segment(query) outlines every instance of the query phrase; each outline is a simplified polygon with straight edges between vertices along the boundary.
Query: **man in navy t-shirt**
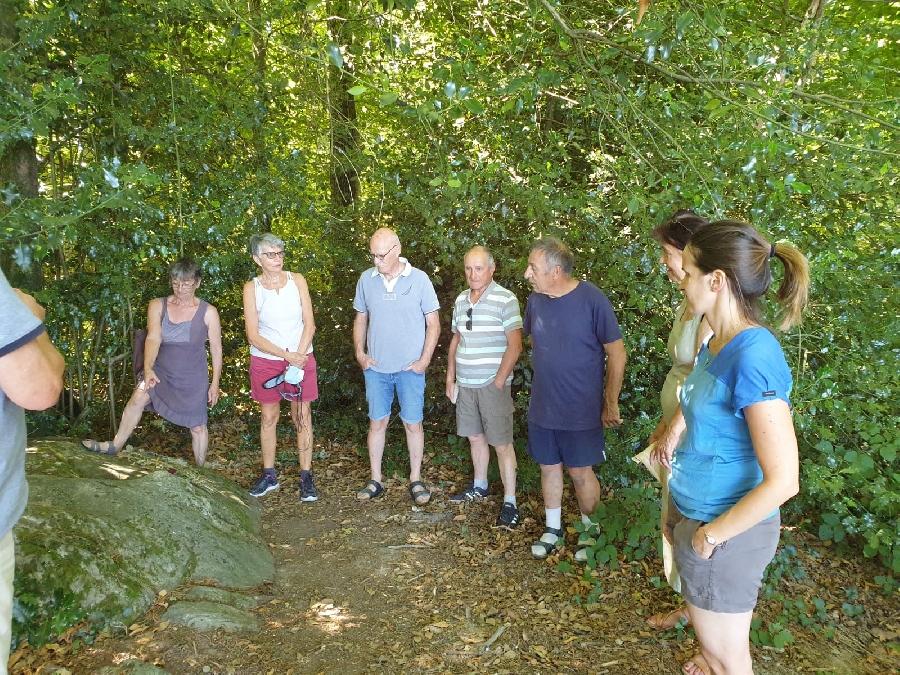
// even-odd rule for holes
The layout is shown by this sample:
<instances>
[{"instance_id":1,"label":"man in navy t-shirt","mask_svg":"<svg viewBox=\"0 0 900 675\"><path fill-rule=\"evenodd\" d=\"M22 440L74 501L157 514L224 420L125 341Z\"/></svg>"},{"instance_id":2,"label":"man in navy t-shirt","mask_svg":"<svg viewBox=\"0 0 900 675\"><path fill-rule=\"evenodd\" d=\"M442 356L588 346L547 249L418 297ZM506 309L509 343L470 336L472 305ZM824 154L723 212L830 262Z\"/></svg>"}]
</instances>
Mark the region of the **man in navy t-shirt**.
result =
<instances>
[{"instance_id":1,"label":"man in navy t-shirt","mask_svg":"<svg viewBox=\"0 0 900 675\"><path fill-rule=\"evenodd\" d=\"M592 466L606 460L603 429L621 424L618 401L623 379L626 354L619 326L607 297L593 284L573 278L574 256L565 244L551 236L536 240L530 253L525 278L531 282L534 292L528 299L524 322L524 333L530 336L532 345L533 378L528 419L528 453L540 465L546 517L545 533L531 547L535 558L545 558L557 549L563 534L561 512L564 465L572 479L583 521L589 527L590 517L600 499L600 487ZM585 547L590 544L590 532L579 538L576 560L586 560Z\"/></svg>"}]
</instances>

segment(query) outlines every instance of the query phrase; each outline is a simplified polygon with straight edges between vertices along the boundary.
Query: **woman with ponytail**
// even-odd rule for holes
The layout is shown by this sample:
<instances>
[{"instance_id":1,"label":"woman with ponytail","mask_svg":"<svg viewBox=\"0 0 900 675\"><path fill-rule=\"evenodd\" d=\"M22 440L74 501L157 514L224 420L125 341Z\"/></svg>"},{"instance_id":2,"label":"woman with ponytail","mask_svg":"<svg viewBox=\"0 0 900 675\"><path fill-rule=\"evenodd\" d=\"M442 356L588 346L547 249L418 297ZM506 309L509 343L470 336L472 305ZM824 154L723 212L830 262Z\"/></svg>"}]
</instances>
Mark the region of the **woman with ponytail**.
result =
<instances>
[{"instance_id":1,"label":"woman with ponytail","mask_svg":"<svg viewBox=\"0 0 900 675\"><path fill-rule=\"evenodd\" d=\"M799 460L789 401L793 379L777 339L762 323L760 302L772 283L772 267L778 260L783 266L783 280L775 297L783 310L779 326L783 331L798 322L807 302L809 275L806 257L792 246L768 243L752 226L740 222L716 221L697 229L684 252L682 288L688 312L706 317L714 336L700 349L694 369L684 383L680 399L687 426L672 462L670 517L674 525L675 558L682 577L682 591L701 649L683 668L688 675L707 673L753 674L749 643L749 628L765 568L774 556L780 533L779 507L799 491Z\"/></svg>"}]
</instances>

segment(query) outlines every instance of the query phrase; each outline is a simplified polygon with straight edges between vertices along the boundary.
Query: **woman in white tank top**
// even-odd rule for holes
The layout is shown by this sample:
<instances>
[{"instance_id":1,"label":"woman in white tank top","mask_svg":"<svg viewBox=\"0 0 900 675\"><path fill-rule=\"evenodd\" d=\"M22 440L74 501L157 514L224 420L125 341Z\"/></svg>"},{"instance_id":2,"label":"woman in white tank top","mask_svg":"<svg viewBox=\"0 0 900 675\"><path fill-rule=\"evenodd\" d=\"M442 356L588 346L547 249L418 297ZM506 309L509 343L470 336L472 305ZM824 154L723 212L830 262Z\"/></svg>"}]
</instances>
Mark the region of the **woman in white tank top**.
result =
<instances>
[{"instance_id":1,"label":"woman in white tank top","mask_svg":"<svg viewBox=\"0 0 900 675\"><path fill-rule=\"evenodd\" d=\"M280 487L275 469L277 424L280 416L280 405L283 398L290 401L292 418L297 434L297 444L301 474L299 484L301 500L305 502L317 501L317 493L311 472L313 437L310 403L318 397L316 370L312 344L315 327L309 290L305 279L300 273L284 270L284 242L274 235L268 233L251 237L250 249L254 262L260 267L260 274L244 285L243 294L246 333L250 344L251 361L250 365L251 397L261 405L261 426L260 437L263 460L263 472L249 492L258 497ZM296 386L283 382L274 387L263 385L282 376L291 365L303 372L301 383Z\"/></svg>"}]
</instances>

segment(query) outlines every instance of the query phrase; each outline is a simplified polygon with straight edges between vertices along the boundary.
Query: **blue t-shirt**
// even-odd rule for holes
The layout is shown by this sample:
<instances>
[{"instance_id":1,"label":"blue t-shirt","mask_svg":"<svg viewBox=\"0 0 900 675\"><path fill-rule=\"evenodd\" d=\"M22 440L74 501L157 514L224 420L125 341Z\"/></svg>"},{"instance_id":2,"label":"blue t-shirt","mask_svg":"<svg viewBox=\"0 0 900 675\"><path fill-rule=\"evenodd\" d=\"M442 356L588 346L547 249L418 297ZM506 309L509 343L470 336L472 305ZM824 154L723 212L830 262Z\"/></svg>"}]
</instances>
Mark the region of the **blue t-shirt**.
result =
<instances>
[{"instance_id":1,"label":"blue t-shirt","mask_svg":"<svg viewBox=\"0 0 900 675\"><path fill-rule=\"evenodd\" d=\"M422 271L407 264L389 291L384 280L374 267L362 274L357 284L354 305L355 311L368 314L367 337L367 354L378 363L371 370L382 373L396 373L421 357L426 334L425 315L439 310L439 303L430 278Z\"/></svg>"},{"instance_id":2,"label":"blue t-shirt","mask_svg":"<svg viewBox=\"0 0 900 675\"><path fill-rule=\"evenodd\" d=\"M4 537L13 527L24 511L27 501L28 491L25 472L26 423L24 410L10 399L0 389L0 538ZM0 357L5 356L34 340L45 331L43 324L15 294L1 271L0 273Z\"/></svg>"},{"instance_id":3,"label":"blue t-shirt","mask_svg":"<svg viewBox=\"0 0 900 675\"><path fill-rule=\"evenodd\" d=\"M531 337L533 374L528 421L544 428L563 430L585 430L600 427L602 422L605 364L605 345L621 339L622 335L610 301L597 287L587 281L580 281L574 290L560 297L552 298L545 294L533 293L527 301L523 330Z\"/></svg>"},{"instance_id":4,"label":"blue t-shirt","mask_svg":"<svg viewBox=\"0 0 900 675\"><path fill-rule=\"evenodd\" d=\"M788 403L793 378L777 340L766 328L750 328L740 332L714 356L705 345L698 355L695 367L684 383L680 398L687 429L675 453L669 487L677 508L686 517L708 522L723 514L760 483L763 477L743 411L747 407L760 402L780 399Z\"/></svg>"}]
</instances>

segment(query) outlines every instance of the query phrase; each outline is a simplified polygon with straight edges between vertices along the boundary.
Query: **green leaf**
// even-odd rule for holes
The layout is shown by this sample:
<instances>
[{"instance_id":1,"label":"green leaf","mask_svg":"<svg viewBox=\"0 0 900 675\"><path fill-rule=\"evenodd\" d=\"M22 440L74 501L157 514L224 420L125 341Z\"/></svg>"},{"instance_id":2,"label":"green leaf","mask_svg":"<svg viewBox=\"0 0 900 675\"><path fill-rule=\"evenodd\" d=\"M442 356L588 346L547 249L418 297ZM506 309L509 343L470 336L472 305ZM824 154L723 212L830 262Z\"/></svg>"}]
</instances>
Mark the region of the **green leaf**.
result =
<instances>
[{"instance_id":1,"label":"green leaf","mask_svg":"<svg viewBox=\"0 0 900 675\"><path fill-rule=\"evenodd\" d=\"M634 197L627 203L627 209L630 214L634 214L640 209L641 205L640 199L638 197Z\"/></svg>"},{"instance_id":2,"label":"green leaf","mask_svg":"<svg viewBox=\"0 0 900 675\"><path fill-rule=\"evenodd\" d=\"M399 96L396 92L389 91L382 94L379 99L379 105L383 107L388 106L394 104L398 100Z\"/></svg>"},{"instance_id":3,"label":"green leaf","mask_svg":"<svg viewBox=\"0 0 900 675\"><path fill-rule=\"evenodd\" d=\"M711 99L703 108L704 111L709 111L714 110L719 107L722 103L722 101L718 99Z\"/></svg>"},{"instance_id":4,"label":"green leaf","mask_svg":"<svg viewBox=\"0 0 900 675\"><path fill-rule=\"evenodd\" d=\"M811 193L811 189L808 185L804 183L799 181L792 182L792 187L795 192L802 194L807 194Z\"/></svg>"},{"instance_id":5,"label":"green leaf","mask_svg":"<svg viewBox=\"0 0 900 675\"><path fill-rule=\"evenodd\" d=\"M485 112L484 108L480 102L475 99L471 98L465 100L463 104L470 113L477 115L483 114Z\"/></svg>"},{"instance_id":6,"label":"green leaf","mask_svg":"<svg viewBox=\"0 0 900 675\"><path fill-rule=\"evenodd\" d=\"M444 181L442 177L435 177L429 181L429 185L432 187L437 187L443 184Z\"/></svg>"},{"instance_id":7,"label":"green leaf","mask_svg":"<svg viewBox=\"0 0 900 675\"><path fill-rule=\"evenodd\" d=\"M359 96L368 91L368 88L362 85L357 85L347 90L347 93L355 97Z\"/></svg>"},{"instance_id":8,"label":"green leaf","mask_svg":"<svg viewBox=\"0 0 900 675\"><path fill-rule=\"evenodd\" d=\"M456 93L457 89L456 84L452 81L450 81L445 84L444 92L447 98L453 98Z\"/></svg>"},{"instance_id":9,"label":"green leaf","mask_svg":"<svg viewBox=\"0 0 900 675\"><path fill-rule=\"evenodd\" d=\"M447 184L449 187L458 188L462 186L462 182L458 179L454 178L449 180L448 179Z\"/></svg>"},{"instance_id":10,"label":"green leaf","mask_svg":"<svg viewBox=\"0 0 900 675\"><path fill-rule=\"evenodd\" d=\"M326 52L329 59L336 68L340 69L343 65L343 58L339 46L331 41L326 42Z\"/></svg>"}]
</instances>

